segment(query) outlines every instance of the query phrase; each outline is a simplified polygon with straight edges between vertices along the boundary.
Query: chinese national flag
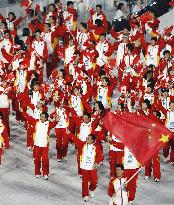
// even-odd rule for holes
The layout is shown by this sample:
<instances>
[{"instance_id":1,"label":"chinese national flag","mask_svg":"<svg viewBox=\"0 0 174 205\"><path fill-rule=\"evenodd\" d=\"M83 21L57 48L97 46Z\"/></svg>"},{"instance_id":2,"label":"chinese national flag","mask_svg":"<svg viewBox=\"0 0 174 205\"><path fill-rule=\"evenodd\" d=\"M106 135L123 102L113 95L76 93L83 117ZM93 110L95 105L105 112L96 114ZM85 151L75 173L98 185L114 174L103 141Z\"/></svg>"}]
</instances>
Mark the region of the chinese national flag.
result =
<instances>
[{"instance_id":1,"label":"chinese national flag","mask_svg":"<svg viewBox=\"0 0 174 205\"><path fill-rule=\"evenodd\" d=\"M122 113L114 113L108 112L104 118L104 127L121 140L128 148L131 151L142 166L171 138L172 134L168 129L161 124L148 118L147 117L138 115L134 113L126 113L128 112Z\"/></svg>"}]
</instances>

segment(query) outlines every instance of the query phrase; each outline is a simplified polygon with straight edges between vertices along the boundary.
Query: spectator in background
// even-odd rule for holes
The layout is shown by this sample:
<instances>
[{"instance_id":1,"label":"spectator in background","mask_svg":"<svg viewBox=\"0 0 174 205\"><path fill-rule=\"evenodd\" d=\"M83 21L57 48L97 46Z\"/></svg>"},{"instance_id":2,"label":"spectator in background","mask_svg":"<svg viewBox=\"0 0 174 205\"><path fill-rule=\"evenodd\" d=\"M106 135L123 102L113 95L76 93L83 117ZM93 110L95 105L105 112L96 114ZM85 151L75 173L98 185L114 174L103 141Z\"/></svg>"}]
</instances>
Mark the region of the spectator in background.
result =
<instances>
[{"instance_id":1,"label":"spectator in background","mask_svg":"<svg viewBox=\"0 0 174 205\"><path fill-rule=\"evenodd\" d=\"M119 3L117 7L116 13L114 19L115 20L126 19L127 17L126 12L124 10L124 4L123 3Z\"/></svg>"}]
</instances>

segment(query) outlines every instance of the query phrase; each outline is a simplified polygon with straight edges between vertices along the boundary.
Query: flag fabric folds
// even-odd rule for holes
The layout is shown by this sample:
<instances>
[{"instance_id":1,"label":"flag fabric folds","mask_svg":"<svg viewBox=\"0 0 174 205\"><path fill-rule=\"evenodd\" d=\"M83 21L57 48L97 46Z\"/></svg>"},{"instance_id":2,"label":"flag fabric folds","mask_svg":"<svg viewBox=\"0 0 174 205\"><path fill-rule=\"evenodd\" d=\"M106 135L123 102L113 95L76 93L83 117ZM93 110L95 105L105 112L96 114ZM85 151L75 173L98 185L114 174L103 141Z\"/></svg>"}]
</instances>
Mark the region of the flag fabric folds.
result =
<instances>
[{"instance_id":1,"label":"flag fabric folds","mask_svg":"<svg viewBox=\"0 0 174 205\"><path fill-rule=\"evenodd\" d=\"M116 113L108 112L104 118L104 127L121 140L125 145L131 151L138 161L142 166L162 147L165 143L169 141L172 136L172 134L164 125L160 124L159 123L144 116L141 116L134 113L124 112L126 113L119 113L121 112Z\"/></svg>"}]
</instances>

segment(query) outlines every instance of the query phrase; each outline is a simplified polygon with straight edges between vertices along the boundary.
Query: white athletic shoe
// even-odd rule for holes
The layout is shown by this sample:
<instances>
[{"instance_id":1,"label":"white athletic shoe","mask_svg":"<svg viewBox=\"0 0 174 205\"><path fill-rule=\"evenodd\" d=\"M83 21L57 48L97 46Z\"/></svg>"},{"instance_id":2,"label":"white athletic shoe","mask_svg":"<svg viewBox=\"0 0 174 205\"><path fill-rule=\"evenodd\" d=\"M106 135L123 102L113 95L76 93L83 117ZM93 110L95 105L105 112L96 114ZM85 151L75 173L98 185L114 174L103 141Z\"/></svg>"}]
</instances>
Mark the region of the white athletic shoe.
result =
<instances>
[{"instance_id":1,"label":"white athletic shoe","mask_svg":"<svg viewBox=\"0 0 174 205\"><path fill-rule=\"evenodd\" d=\"M89 197L87 196L84 197L84 202L88 202L89 201Z\"/></svg>"},{"instance_id":2,"label":"white athletic shoe","mask_svg":"<svg viewBox=\"0 0 174 205\"><path fill-rule=\"evenodd\" d=\"M156 178L153 180L156 182L160 182L160 179Z\"/></svg>"},{"instance_id":3,"label":"white athletic shoe","mask_svg":"<svg viewBox=\"0 0 174 205\"><path fill-rule=\"evenodd\" d=\"M32 147L27 147L27 150L30 151L32 150Z\"/></svg>"},{"instance_id":4,"label":"white athletic shoe","mask_svg":"<svg viewBox=\"0 0 174 205\"><path fill-rule=\"evenodd\" d=\"M170 159L169 157L165 158L164 156L163 159L164 163L168 163Z\"/></svg>"},{"instance_id":5,"label":"white athletic shoe","mask_svg":"<svg viewBox=\"0 0 174 205\"><path fill-rule=\"evenodd\" d=\"M134 201L130 201L129 204L130 205L135 205Z\"/></svg>"},{"instance_id":6,"label":"white athletic shoe","mask_svg":"<svg viewBox=\"0 0 174 205\"><path fill-rule=\"evenodd\" d=\"M144 178L145 180L149 179L149 176L145 176Z\"/></svg>"},{"instance_id":7,"label":"white athletic shoe","mask_svg":"<svg viewBox=\"0 0 174 205\"><path fill-rule=\"evenodd\" d=\"M44 178L46 180L48 180L48 175L44 175L43 179Z\"/></svg>"},{"instance_id":8,"label":"white athletic shoe","mask_svg":"<svg viewBox=\"0 0 174 205\"><path fill-rule=\"evenodd\" d=\"M37 179L41 176L39 175L35 175L35 179L36 177Z\"/></svg>"},{"instance_id":9,"label":"white athletic shoe","mask_svg":"<svg viewBox=\"0 0 174 205\"><path fill-rule=\"evenodd\" d=\"M94 196L94 191L91 191L90 193L90 197L93 198Z\"/></svg>"},{"instance_id":10,"label":"white athletic shoe","mask_svg":"<svg viewBox=\"0 0 174 205\"><path fill-rule=\"evenodd\" d=\"M66 157L65 157L61 160L64 162L66 162Z\"/></svg>"}]
</instances>

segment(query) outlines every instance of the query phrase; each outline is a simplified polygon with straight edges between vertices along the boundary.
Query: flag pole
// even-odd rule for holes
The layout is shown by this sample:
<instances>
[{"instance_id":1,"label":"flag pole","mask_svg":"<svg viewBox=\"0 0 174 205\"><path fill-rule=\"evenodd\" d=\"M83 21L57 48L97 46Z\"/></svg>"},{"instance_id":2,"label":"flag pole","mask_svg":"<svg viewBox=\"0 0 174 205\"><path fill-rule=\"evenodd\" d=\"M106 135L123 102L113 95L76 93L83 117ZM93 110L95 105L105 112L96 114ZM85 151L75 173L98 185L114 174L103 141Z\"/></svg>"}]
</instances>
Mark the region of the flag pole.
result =
<instances>
[{"instance_id":1,"label":"flag pole","mask_svg":"<svg viewBox=\"0 0 174 205\"><path fill-rule=\"evenodd\" d=\"M117 192L123 189L125 186L126 185L139 173L142 169L144 167L141 166L136 172L133 176L132 174L132 177L127 181L125 182L127 183L122 184L118 189L116 192Z\"/></svg>"},{"instance_id":2,"label":"flag pole","mask_svg":"<svg viewBox=\"0 0 174 205\"><path fill-rule=\"evenodd\" d=\"M133 176L132 174L132 176L126 183L126 185L139 173L142 169L144 167L141 166Z\"/></svg>"}]
</instances>

